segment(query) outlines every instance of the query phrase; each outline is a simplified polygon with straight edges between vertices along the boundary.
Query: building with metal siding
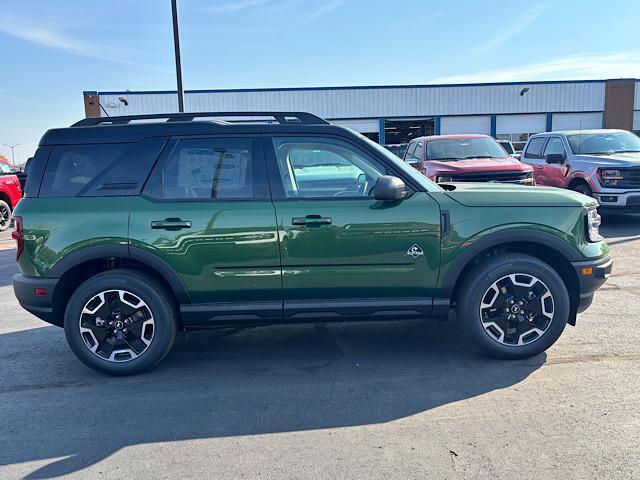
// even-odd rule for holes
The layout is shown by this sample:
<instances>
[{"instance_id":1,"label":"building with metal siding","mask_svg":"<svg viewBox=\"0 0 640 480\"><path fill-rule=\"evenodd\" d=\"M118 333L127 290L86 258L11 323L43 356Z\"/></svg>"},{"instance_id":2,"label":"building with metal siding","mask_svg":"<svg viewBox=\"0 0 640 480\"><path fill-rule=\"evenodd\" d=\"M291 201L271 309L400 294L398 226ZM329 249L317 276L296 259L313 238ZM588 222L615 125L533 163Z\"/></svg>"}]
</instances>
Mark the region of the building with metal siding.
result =
<instances>
[{"instance_id":1,"label":"building with metal siding","mask_svg":"<svg viewBox=\"0 0 640 480\"><path fill-rule=\"evenodd\" d=\"M582 128L601 128L606 121L620 123L619 128L640 128L640 80L626 80L570 81L488 84L396 86L219 90L194 90L185 92L185 110L190 111L308 111L365 134L383 143L400 143L420 134L473 133L485 133L511 140L520 145L532 134L551 129ZM175 91L117 92L85 92L85 107L87 116L177 112L177 97ZM628 93L630 85L636 96L628 98Z\"/></svg>"}]
</instances>

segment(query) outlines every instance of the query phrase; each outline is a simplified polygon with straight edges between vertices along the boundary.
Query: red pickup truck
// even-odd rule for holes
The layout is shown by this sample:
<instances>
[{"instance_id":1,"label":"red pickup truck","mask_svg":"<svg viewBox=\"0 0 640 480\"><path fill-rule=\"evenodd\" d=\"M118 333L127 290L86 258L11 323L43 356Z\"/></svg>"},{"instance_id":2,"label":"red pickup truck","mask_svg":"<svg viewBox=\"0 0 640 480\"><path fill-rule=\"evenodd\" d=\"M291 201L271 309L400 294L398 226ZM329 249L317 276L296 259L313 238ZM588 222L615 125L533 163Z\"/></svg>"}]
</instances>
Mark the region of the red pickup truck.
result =
<instances>
[{"instance_id":1,"label":"red pickup truck","mask_svg":"<svg viewBox=\"0 0 640 480\"><path fill-rule=\"evenodd\" d=\"M19 180L14 171L8 164L0 161L0 231L4 231L10 227L12 218L12 212L18 202L22 197L22 191Z\"/></svg>"},{"instance_id":2,"label":"red pickup truck","mask_svg":"<svg viewBox=\"0 0 640 480\"><path fill-rule=\"evenodd\" d=\"M512 183L535 185L533 168L510 156L496 140L488 135L470 134L463 135L450 135L428 136L415 138L410 142L404 155L404 160L429 178L439 183L464 182L489 182Z\"/></svg>"}]
</instances>

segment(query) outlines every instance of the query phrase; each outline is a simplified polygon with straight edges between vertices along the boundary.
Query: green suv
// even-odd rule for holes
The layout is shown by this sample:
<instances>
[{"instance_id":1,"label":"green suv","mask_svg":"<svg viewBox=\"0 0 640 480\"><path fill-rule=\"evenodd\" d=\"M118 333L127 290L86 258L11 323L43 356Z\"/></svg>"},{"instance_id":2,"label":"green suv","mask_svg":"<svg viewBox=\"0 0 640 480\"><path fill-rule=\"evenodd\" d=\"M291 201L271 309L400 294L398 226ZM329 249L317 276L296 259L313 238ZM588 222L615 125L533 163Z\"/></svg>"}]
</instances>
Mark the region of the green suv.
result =
<instances>
[{"instance_id":1,"label":"green suv","mask_svg":"<svg viewBox=\"0 0 640 480\"><path fill-rule=\"evenodd\" d=\"M584 310L612 270L609 251L598 232L599 219L595 200L572 191L494 184L434 184L384 148L362 136L307 113L238 112L154 115L85 119L68 128L47 131L30 166L25 197L15 209L18 273L14 279L15 294L24 308L45 321L64 328L70 348L85 364L103 373L118 375L138 373L157 364L169 351L179 330L335 321L445 318L453 308L460 322L483 352L502 358L524 358L541 353L557 340L567 323L575 325L577 313Z\"/></svg>"}]
</instances>

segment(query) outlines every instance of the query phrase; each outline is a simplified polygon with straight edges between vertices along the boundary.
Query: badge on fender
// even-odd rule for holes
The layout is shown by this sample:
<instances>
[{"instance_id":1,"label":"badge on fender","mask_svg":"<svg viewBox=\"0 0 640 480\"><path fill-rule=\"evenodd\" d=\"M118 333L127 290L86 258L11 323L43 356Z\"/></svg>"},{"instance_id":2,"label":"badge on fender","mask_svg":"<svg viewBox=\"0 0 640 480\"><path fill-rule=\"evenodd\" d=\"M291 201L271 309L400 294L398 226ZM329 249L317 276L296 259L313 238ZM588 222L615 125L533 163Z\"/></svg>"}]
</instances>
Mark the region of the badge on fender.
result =
<instances>
[{"instance_id":1,"label":"badge on fender","mask_svg":"<svg viewBox=\"0 0 640 480\"><path fill-rule=\"evenodd\" d=\"M414 259L420 256L423 256L424 254L423 250L416 244L414 244L408 249L407 254L408 255L414 258Z\"/></svg>"}]
</instances>

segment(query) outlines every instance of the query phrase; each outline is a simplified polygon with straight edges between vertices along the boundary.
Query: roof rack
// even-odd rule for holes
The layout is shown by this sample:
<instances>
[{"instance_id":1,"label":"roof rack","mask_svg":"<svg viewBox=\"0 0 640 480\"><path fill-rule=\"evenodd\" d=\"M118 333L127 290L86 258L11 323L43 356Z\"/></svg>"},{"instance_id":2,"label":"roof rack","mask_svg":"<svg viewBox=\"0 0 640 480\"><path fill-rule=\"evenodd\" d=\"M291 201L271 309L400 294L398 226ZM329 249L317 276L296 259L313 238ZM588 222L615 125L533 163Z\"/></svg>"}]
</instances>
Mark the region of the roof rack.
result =
<instances>
[{"instance_id":1,"label":"roof rack","mask_svg":"<svg viewBox=\"0 0 640 480\"><path fill-rule=\"evenodd\" d=\"M166 119L165 122L189 122L200 118L213 117L271 117L280 124L330 124L325 120L308 112L191 112L185 113L150 114L140 115L84 118L71 126L74 127L81 127L107 125L125 125L138 120L143 120ZM222 124L228 124L234 120L227 122L226 121L216 122Z\"/></svg>"}]
</instances>

